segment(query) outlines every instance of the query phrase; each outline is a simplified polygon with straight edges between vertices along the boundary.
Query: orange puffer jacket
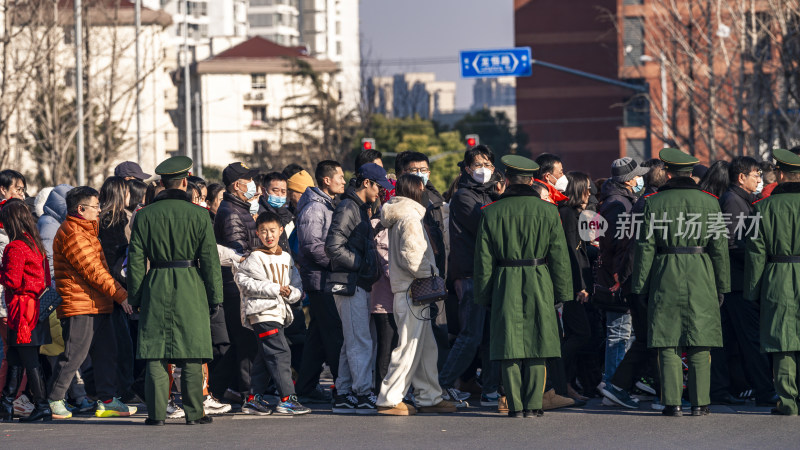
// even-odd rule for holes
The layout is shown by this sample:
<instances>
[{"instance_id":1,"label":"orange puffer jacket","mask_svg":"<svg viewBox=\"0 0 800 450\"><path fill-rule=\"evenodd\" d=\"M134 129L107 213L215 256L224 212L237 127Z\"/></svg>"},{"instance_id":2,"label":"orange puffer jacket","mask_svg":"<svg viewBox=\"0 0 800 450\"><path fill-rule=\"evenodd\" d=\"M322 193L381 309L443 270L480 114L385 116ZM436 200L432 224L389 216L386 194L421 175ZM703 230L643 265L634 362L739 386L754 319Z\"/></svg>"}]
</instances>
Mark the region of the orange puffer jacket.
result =
<instances>
[{"instance_id":1,"label":"orange puffer jacket","mask_svg":"<svg viewBox=\"0 0 800 450\"><path fill-rule=\"evenodd\" d=\"M53 244L54 271L57 291L63 300L58 309L59 319L79 315L112 313L113 301L121 303L127 300L127 292L110 274L98 236L98 223L69 215L57 231Z\"/></svg>"}]
</instances>

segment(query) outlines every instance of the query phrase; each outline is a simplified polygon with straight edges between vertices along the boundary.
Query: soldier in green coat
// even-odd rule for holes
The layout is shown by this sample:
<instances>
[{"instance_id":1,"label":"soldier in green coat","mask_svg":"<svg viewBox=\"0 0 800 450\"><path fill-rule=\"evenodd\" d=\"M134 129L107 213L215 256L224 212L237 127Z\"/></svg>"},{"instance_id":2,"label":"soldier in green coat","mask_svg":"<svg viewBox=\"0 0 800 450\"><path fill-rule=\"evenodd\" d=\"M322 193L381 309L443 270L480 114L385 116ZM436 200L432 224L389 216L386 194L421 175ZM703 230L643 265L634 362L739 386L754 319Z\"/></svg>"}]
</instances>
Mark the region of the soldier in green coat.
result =
<instances>
[{"instance_id":1,"label":"soldier in green coat","mask_svg":"<svg viewBox=\"0 0 800 450\"><path fill-rule=\"evenodd\" d=\"M509 417L534 417L542 415L542 398L546 379L545 358L560 357L560 341L554 304L572 300L572 283L569 254L558 211L555 206L540 199L539 194L532 186L534 173L539 167L533 160L516 155L506 155L502 160L506 167L507 189L498 201L484 207L477 235L474 269L474 297L477 304L490 306L490 356L492 360L500 360L503 382L509 406Z\"/></svg>"},{"instance_id":2,"label":"soldier in green coat","mask_svg":"<svg viewBox=\"0 0 800 450\"><path fill-rule=\"evenodd\" d=\"M772 410L772 414L789 415L798 415L798 362L800 358L800 287L800 242L797 238L800 233L800 156L784 149L775 149L772 154L777 162L779 184L768 197L755 203L756 218L760 215L758 230L748 239L745 260L744 298L760 303L760 351L772 354L775 387L779 397L777 407Z\"/></svg>"},{"instance_id":3,"label":"soldier in green coat","mask_svg":"<svg viewBox=\"0 0 800 450\"><path fill-rule=\"evenodd\" d=\"M139 330L137 358L147 360L145 388L148 417L145 423L149 425L164 425L169 394L167 363L173 363L182 369L181 389L187 424L211 423L211 418L204 415L202 361L212 359L210 327L210 311L222 304L222 282L220 264L212 227L206 210L191 203L186 194L187 180L192 163L191 158L180 156L167 159L156 168L165 188L151 203L137 213L132 227L128 266L129 305L140 308Z\"/></svg>"},{"instance_id":4,"label":"soldier in green coat","mask_svg":"<svg viewBox=\"0 0 800 450\"><path fill-rule=\"evenodd\" d=\"M661 384L661 400L665 407L663 414L667 416L682 416L681 399L683 388L681 353L686 352L689 365L689 377L688 386L693 416L709 415L710 393L710 348L722 346L721 322L719 309L722 294L730 291L730 280L727 229L716 197L701 190L690 176L693 166L698 163L697 159L676 149L662 149L658 157L664 162L668 181L658 192L646 198L641 227L639 227L632 276L632 291L637 294L648 293L648 347L657 349Z\"/></svg>"}]
</instances>

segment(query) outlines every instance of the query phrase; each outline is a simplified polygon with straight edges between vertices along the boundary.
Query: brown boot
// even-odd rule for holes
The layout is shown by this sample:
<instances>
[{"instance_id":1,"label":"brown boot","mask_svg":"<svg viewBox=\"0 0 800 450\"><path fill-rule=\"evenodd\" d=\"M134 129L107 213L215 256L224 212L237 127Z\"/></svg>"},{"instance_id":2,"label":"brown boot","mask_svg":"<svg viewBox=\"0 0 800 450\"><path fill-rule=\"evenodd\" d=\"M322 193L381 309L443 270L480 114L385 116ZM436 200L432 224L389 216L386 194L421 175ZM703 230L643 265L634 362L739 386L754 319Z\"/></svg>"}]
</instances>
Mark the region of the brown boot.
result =
<instances>
[{"instance_id":1,"label":"brown boot","mask_svg":"<svg viewBox=\"0 0 800 450\"><path fill-rule=\"evenodd\" d=\"M506 414L510 411L509 410L508 404L506 396L501 396L498 400L498 405L497 409L498 413L502 414Z\"/></svg>"},{"instance_id":2,"label":"brown boot","mask_svg":"<svg viewBox=\"0 0 800 450\"><path fill-rule=\"evenodd\" d=\"M456 388L463 392L467 392L473 395L481 395L483 391L482 392L482 387L475 377L466 382L462 382L460 378L456 380Z\"/></svg>"},{"instance_id":3,"label":"brown boot","mask_svg":"<svg viewBox=\"0 0 800 450\"><path fill-rule=\"evenodd\" d=\"M452 403L446 400L441 400L438 404L431 406L419 406L419 413L453 413L457 411L456 406Z\"/></svg>"},{"instance_id":4,"label":"brown boot","mask_svg":"<svg viewBox=\"0 0 800 450\"><path fill-rule=\"evenodd\" d=\"M403 402L401 402L393 407L378 406L378 414L382 415L405 416L409 416L417 414L416 408L407 404Z\"/></svg>"},{"instance_id":5,"label":"brown boot","mask_svg":"<svg viewBox=\"0 0 800 450\"><path fill-rule=\"evenodd\" d=\"M553 388L543 394L542 403L542 410L551 410L575 405L575 401L570 398L561 396L557 394Z\"/></svg>"}]
</instances>

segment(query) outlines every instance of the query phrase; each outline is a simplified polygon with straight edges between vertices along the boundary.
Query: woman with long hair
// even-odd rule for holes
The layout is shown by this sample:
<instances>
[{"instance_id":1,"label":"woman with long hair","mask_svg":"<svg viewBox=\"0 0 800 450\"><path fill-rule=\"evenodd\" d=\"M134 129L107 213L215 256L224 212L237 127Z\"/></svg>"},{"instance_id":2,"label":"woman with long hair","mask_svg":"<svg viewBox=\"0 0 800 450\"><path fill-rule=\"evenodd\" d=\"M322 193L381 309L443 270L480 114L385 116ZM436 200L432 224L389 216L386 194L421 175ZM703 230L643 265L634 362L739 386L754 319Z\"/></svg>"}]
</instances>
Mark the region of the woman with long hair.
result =
<instances>
[{"instance_id":1,"label":"woman with long hair","mask_svg":"<svg viewBox=\"0 0 800 450\"><path fill-rule=\"evenodd\" d=\"M704 191L712 194L719 198L724 194L730 184L729 175L729 163L726 161L717 161L710 167L699 182L700 188Z\"/></svg>"},{"instance_id":2,"label":"woman with long hair","mask_svg":"<svg viewBox=\"0 0 800 450\"><path fill-rule=\"evenodd\" d=\"M414 415L417 409L402 402L410 386L414 386L415 398L421 412L447 413L456 411L455 405L443 399L437 371L438 350L430 322L430 308L426 305L413 305L409 296L410 284L415 280L438 275L433 249L422 222L426 209L422 202L424 187L422 179L416 175L406 174L398 178L396 186L396 196L383 206L381 213L381 224L389 230L389 279L394 296L393 311L398 333L397 347L393 350L387 374L381 384L377 403L379 414L394 415Z\"/></svg>"},{"instance_id":3,"label":"woman with long hair","mask_svg":"<svg viewBox=\"0 0 800 450\"><path fill-rule=\"evenodd\" d=\"M223 195L225 191L225 187L218 183L213 183L207 186L207 195L206 199L211 217L212 221L214 220L217 210L222 200Z\"/></svg>"},{"instance_id":4,"label":"woman with long hair","mask_svg":"<svg viewBox=\"0 0 800 450\"><path fill-rule=\"evenodd\" d=\"M0 208L0 220L9 238L9 244L5 247L0 268L0 282L5 288L5 298L8 309L8 372L6 384L0 402L0 421L13 421L14 411L13 402L23 374L23 369L27 372L28 384L33 395L34 409L27 418L20 418L21 421L51 420L52 416L47 396L43 374L39 361L40 346L51 343L48 320L39 320L39 297L47 287L51 287L51 279L45 251L32 215L24 202L17 199L10 199Z\"/></svg>"},{"instance_id":5,"label":"woman with long hair","mask_svg":"<svg viewBox=\"0 0 800 450\"><path fill-rule=\"evenodd\" d=\"M582 240L579 231L579 216L586 208L589 200L591 180L587 174L579 172L570 172L565 175L569 181L564 194L569 198L558 208L565 234L569 252L572 274L574 297L574 301L564 303L562 314L563 329L562 352L562 359L565 369L567 393L570 397L576 400L587 400L574 387L573 383L577 376L578 356L586 348L591 336L591 328L584 305L589 301L589 292L592 288L591 268L587 252L586 242Z\"/></svg>"}]
</instances>

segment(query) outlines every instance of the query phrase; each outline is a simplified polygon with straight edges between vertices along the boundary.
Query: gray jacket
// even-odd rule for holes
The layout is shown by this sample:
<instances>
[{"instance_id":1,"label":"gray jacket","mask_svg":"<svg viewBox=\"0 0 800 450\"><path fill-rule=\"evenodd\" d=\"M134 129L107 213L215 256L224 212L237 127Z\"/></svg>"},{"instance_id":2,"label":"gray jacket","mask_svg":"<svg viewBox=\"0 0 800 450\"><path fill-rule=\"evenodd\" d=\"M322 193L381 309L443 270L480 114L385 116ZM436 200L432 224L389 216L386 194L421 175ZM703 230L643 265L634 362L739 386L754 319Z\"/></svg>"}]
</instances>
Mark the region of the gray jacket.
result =
<instances>
[{"instance_id":1,"label":"gray jacket","mask_svg":"<svg viewBox=\"0 0 800 450\"><path fill-rule=\"evenodd\" d=\"M332 198L315 187L309 187L298 202L297 209L298 213L295 222L299 247L299 251L296 257L304 290L309 291L321 291L324 281L330 272L330 261L325 252L325 243L332 220L333 213L335 209Z\"/></svg>"},{"instance_id":2,"label":"gray jacket","mask_svg":"<svg viewBox=\"0 0 800 450\"><path fill-rule=\"evenodd\" d=\"M53 272L54 268L53 259L53 241L56 234L61 225L67 217L67 212L66 195L73 187L65 183L55 187L50 193L43 208L44 214L38 219L37 226L41 239L46 251L51 272L51 276L54 281ZM108 263L113 265L113 262Z\"/></svg>"}]
</instances>

